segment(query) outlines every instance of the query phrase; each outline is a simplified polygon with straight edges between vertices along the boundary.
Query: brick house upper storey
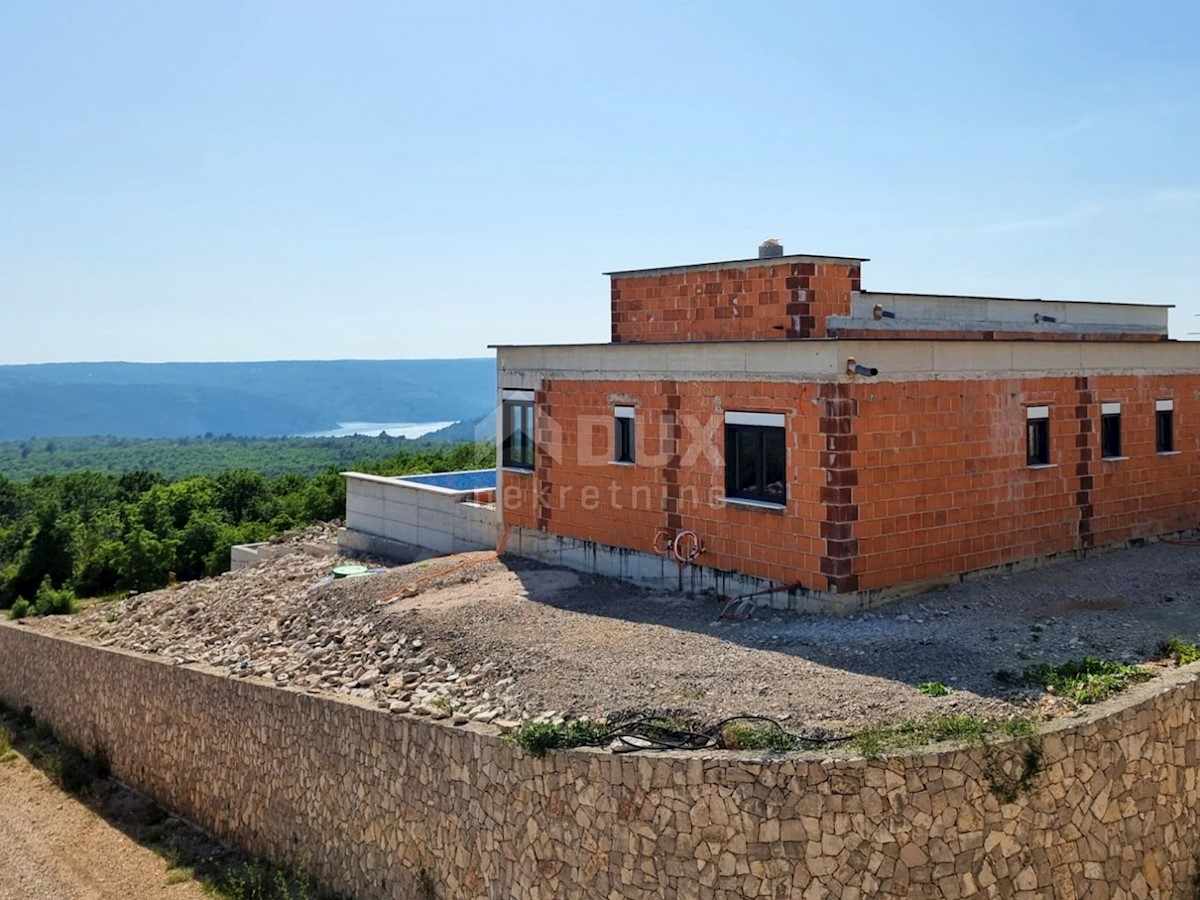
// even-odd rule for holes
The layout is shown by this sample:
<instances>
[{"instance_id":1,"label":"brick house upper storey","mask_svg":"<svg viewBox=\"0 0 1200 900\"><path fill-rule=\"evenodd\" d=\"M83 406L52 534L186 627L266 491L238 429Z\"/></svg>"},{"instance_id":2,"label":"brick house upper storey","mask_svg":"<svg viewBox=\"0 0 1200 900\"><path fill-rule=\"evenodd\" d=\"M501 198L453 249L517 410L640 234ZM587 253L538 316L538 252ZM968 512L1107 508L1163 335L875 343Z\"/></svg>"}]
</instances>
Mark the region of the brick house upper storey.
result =
<instances>
[{"instance_id":1,"label":"brick house upper storey","mask_svg":"<svg viewBox=\"0 0 1200 900\"><path fill-rule=\"evenodd\" d=\"M713 588L729 596L763 589L774 605L838 612L975 572L1193 527L1200 523L1200 354L1196 343L1168 341L1167 306L875 292L862 289L863 258L784 254L776 242L766 242L753 259L611 273L612 342L591 345L498 347L498 505L505 549L522 555L674 588Z\"/></svg>"},{"instance_id":2,"label":"brick house upper storey","mask_svg":"<svg viewBox=\"0 0 1200 900\"><path fill-rule=\"evenodd\" d=\"M1004 340L1009 339L1166 341L1168 305L1062 302L1028 299L928 295L863 291L860 284L864 258L803 255L771 255L780 245L764 244L757 259L607 273L611 279L612 339L613 343L841 338L875 339L900 338Z\"/></svg>"}]
</instances>

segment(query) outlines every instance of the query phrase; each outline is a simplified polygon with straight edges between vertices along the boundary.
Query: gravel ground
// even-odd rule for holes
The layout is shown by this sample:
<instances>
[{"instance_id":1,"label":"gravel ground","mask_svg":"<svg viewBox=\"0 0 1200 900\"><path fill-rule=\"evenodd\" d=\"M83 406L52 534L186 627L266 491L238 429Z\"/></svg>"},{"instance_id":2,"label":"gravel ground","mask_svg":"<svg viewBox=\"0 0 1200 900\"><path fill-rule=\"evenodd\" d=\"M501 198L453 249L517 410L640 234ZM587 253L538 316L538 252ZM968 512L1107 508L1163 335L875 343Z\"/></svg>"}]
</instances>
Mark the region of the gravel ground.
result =
<instances>
[{"instance_id":1,"label":"gravel ground","mask_svg":"<svg viewBox=\"0 0 1200 900\"><path fill-rule=\"evenodd\" d=\"M21 757L0 764L0 900L125 900L154 897L199 900L207 895L194 880L169 885L164 860L151 850L140 845L58 787Z\"/></svg>"},{"instance_id":2,"label":"gravel ground","mask_svg":"<svg viewBox=\"0 0 1200 900\"><path fill-rule=\"evenodd\" d=\"M791 728L835 731L934 713L971 711L1000 716L1037 705L1044 699L996 680L995 672L1090 655L1133 661L1151 660L1164 637L1200 638L1200 547L1159 543L1010 575L977 580L896 602L847 620L756 611L747 621L722 621L720 603L642 590L614 581L485 554L470 554L391 569L367 577L322 583L332 563L300 552L217 578L93 608L80 616L40 622L32 627L66 630L99 642L226 668L233 676L266 678L285 688L351 694L399 712L492 722L505 727L524 717L596 714L611 711L687 711L709 721L733 714L763 714L785 719ZM925 681L943 681L952 691L934 699L917 691Z\"/></svg>"}]
</instances>

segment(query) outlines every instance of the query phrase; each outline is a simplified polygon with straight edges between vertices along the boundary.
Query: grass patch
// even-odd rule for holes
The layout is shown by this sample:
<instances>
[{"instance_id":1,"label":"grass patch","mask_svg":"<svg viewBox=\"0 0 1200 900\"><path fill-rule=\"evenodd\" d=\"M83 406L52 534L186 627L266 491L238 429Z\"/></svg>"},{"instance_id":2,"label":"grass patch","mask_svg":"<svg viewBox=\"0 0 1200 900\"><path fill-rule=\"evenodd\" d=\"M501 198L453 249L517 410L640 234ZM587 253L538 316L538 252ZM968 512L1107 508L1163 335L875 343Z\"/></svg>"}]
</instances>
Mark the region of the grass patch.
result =
<instances>
[{"instance_id":1,"label":"grass patch","mask_svg":"<svg viewBox=\"0 0 1200 900\"><path fill-rule=\"evenodd\" d=\"M449 698L443 697L438 697L430 701L429 700L429 705L445 712L449 714L453 714L455 708L454 704Z\"/></svg>"},{"instance_id":2,"label":"grass patch","mask_svg":"<svg viewBox=\"0 0 1200 900\"><path fill-rule=\"evenodd\" d=\"M929 681L919 685L918 690L923 695L934 697L940 697L945 696L950 693L950 689L943 683L938 681Z\"/></svg>"},{"instance_id":3,"label":"grass patch","mask_svg":"<svg viewBox=\"0 0 1200 900\"><path fill-rule=\"evenodd\" d=\"M780 753L788 752L797 749L797 741L795 737L775 725L728 724L722 731L720 743L723 749L736 750L763 750Z\"/></svg>"},{"instance_id":4,"label":"grass patch","mask_svg":"<svg viewBox=\"0 0 1200 900\"><path fill-rule=\"evenodd\" d=\"M16 758L17 754L12 745L12 735L6 727L0 726L0 763L8 762Z\"/></svg>"},{"instance_id":5,"label":"grass patch","mask_svg":"<svg viewBox=\"0 0 1200 900\"><path fill-rule=\"evenodd\" d=\"M686 700L701 700L706 696L708 691L707 687L697 683L685 685L680 689L679 696Z\"/></svg>"},{"instance_id":6,"label":"grass patch","mask_svg":"<svg viewBox=\"0 0 1200 900\"><path fill-rule=\"evenodd\" d=\"M1072 660L1058 666L1040 665L1026 670L1023 677L1024 683L1044 687L1048 692L1067 698L1080 705L1099 702L1125 689L1135 683L1145 681L1152 677L1151 673L1143 667L1089 656L1079 660Z\"/></svg>"},{"instance_id":7,"label":"grass patch","mask_svg":"<svg viewBox=\"0 0 1200 900\"><path fill-rule=\"evenodd\" d=\"M567 749L601 741L609 730L606 726L582 718L558 724L547 722L525 722L506 736L507 741L521 747L532 755L538 757L553 749Z\"/></svg>"},{"instance_id":8,"label":"grass patch","mask_svg":"<svg viewBox=\"0 0 1200 900\"><path fill-rule=\"evenodd\" d=\"M911 750L946 741L960 742L971 745L981 745L995 739L1019 738L1034 735L1037 723L1033 718L990 719L974 714L939 715L925 720L909 720L889 725L871 726L855 734L851 743L859 753L869 758L878 758L889 752Z\"/></svg>"},{"instance_id":9,"label":"grass patch","mask_svg":"<svg viewBox=\"0 0 1200 900\"><path fill-rule=\"evenodd\" d=\"M551 749L568 749L581 746L599 746L617 740L623 747L622 752L643 749L668 750L692 750L709 749L766 751L772 753L784 753L820 745L826 742L821 738L811 738L791 733L772 719L754 716L733 717L709 726L685 712L663 713L652 716L601 721L578 719L562 723L542 722L525 722L504 739L521 747L533 755L541 756Z\"/></svg>"},{"instance_id":10,"label":"grass patch","mask_svg":"<svg viewBox=\"0 0 1200 900\"><path fill-rule=\"evenodd\" d=\"M203 891L219 900L313 900L333 896L317 891L307 879L292 876L281 869L259 860L247 860L239 870L227 872L217 877L201 877Z\"/></svg>"},{"instance_id":11,"label":"grass patch","mask_svg":"<svg viewBox=\"0 0 1200 900\"><path fill-rule=\"evenodd\" d=\"M695 719L684 714L676 713L646 720L641 724L643 728L649 731L652 737L656 730L664 733L677 732L691 733L701 728L701 724Z\"/></svg>"},{"instance_id":12,"label":"grass patch","mask_svg":"<svg viewBox=\"0 0 1200 900\"><path fill-rule=\"evenodd\" d=\"M1172 637L1162 642L1159 648L1159 653L1162 657L1173 659L1178 667L1187 665L1200 659L1200 646L1194 643L1186 641L1178 637Z\"/></svg>"},{"instance_id":13,"label":"grass patch","mask_svg":"<svg viewBox=\"0 0 1200 900\"><path fill-rule=\"evenodd\" d=\"M875 726L854 735L853 744L865 757L876 759L891 751L910 751L943 741L954 741L981 748L984 755L983 774L992 793L1005 803L1014 802L1022 794L1031 791L1042 769L1043 751L1041 738L1037 734L1037 720L1031 717L992 719L970 714L937 716L925 721L908 721L889 726ZM1026 739L1028 743L1013 753L1010 748L996 742L1008 739Z\"/></svg>"},{"instance_id":14,"label":"grass patch","mask_svg":"<svg viewBox=\"0 0 1200 900\"><path fill-rule=\"evenodd\" d=\"M169 886L192 880L195 876L194 870L185 867L169 868L165 880L165 884Z\"/></svg>"}]
</instances>

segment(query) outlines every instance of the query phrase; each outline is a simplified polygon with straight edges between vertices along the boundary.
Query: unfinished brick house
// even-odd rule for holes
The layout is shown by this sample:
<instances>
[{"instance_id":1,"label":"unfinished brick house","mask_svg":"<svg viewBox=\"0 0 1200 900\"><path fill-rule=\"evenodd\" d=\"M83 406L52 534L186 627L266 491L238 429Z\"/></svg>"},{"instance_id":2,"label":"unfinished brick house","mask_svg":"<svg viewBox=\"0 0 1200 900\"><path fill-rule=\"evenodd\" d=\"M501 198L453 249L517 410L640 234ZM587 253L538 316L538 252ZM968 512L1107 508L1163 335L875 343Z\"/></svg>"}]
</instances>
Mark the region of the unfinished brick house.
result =
<instances>
[{"instance_id":1,"label":"unfinished brick house","mask_svg":"<svg viewBox=\"0 0 1200 900\"><path fill-rule=\"evenodd\" d=\"M507 552L651 584L735 595L764 590L775 606L837 613L962 576L1192 528L1200 522L1200 345L1167 340L1167 306L876 293L861 289L863 259L790 254L768 241L755 259L611 273L611 344L497 347L500 400L497 497L501 540Z\"/></svg>"}]
</instances>

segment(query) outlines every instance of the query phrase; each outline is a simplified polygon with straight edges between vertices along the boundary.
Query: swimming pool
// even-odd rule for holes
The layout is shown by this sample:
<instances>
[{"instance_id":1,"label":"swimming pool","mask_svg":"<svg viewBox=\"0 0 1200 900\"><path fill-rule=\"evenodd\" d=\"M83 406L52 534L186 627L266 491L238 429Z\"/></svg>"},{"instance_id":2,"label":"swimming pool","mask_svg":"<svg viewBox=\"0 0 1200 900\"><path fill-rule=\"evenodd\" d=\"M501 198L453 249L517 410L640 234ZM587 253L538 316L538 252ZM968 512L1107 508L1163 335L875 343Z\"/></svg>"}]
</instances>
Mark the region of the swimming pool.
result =
<instances>
[{"instance_id":1,"label":"swimming pool","mask_svg":"<svg viewBox=\"0 0 1200 900\"><path fill-rule=\"evenodd\" d=\"M482 469L465 471L399 476L394 480L399 482L454 491L475 491L496 488L496 469Z\"/></svg>"}]
</instances>

